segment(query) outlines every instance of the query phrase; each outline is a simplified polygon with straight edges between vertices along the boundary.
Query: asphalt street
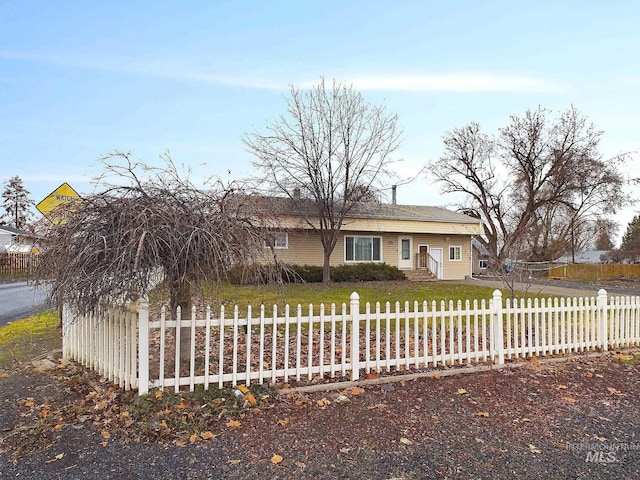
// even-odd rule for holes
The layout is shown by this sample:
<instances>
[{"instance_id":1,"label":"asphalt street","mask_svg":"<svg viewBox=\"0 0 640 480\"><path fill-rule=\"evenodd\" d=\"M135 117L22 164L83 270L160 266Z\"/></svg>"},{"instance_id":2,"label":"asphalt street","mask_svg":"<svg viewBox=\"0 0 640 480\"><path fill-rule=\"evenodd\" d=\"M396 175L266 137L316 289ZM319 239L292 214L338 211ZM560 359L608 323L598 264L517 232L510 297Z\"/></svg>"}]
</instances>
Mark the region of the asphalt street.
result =
<instances>
[{"instance_id":1,"label":"asphalt street","mask_svg":"<svg viewBox=\"0 0 640 480\"><path fill-rule=\"evenodd\" d=\"M47 288L42 286L36 289L33 285L25 281L0 283L0 327L18 319L24 318L47 309L48 308L44 303L46 297L48 292Z\"/></svg>"}]
</instances>

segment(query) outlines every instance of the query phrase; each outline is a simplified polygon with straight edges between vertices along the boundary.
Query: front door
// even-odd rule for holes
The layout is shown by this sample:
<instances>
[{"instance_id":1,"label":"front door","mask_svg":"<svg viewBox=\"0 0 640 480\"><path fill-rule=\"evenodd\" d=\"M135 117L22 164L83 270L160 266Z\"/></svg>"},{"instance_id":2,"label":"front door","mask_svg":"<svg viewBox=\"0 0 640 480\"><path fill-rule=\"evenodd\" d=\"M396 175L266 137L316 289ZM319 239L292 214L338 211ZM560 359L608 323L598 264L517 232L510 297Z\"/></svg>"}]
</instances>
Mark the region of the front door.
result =
<instances>
[{"instance_id":1,"label":"front door","mask_svg":"<svg viewBox=\"0 0 640 480\"><path fill-rule=\"evenodd\" d=\"M398 239L398 269L412 270L413 267L412 254L412 236L400 236Z\"/></svg>"},{"instance_id":2,"label":"front door","mask_svg":"<svg viewBox=\"0 0 640 480\"><path fill-rule=\"evenodd\" d=\"M431 248L429 252L431 256L437 263L437 272L431 272L435 274L437 279L443 279L443 248Z\"/></svg>"}]
</instances>

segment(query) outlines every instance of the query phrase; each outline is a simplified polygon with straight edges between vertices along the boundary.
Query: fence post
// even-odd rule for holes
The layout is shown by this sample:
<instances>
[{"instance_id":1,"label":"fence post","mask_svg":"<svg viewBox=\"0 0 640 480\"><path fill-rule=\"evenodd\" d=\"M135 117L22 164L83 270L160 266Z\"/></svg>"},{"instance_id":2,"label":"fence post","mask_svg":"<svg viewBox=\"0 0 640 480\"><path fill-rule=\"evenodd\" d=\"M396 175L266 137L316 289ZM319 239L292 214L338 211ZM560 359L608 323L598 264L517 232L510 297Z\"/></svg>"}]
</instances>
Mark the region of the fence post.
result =
<instances>
[{"instance_id":1,"label":"fence post","mask_svg":"<svg viewBox=\"0 0 640 480\"><path fill-rule=\"evenodd\" d=\"M597 331L598 335L598 341L603 351L608 351L608 297L606 289L600 289L598 292L597 302L598 318L598 327Z\"/></svg>"},{"instance_id":2,"label":"fence post","mask_svg":"<svg viewBox=\"0 0 640 480\"><path fill-rule=\"evenodd\" d=\"M499 289L494 290L491 305L491 323L492 321L491 330L492 334L490 348L492 361L495 361L495 354L497 353L498 358L496 363L500 365L504 363L504 347L503 324L503 308L502 293Z\"/></svg>"},{"instance_id":3,"label":"fence post","mask_svg":"<svg viewBox=\"0 0 640 480\"><path fill-rule=\"evenodd\" d=\"M138 376L138 394L141 395L147 394L149 390L149 306L147 298L141 298L138 303L138 351L139 355Z\"/></svg>"},{"instance_id":4,"label":"fence post","mask_svg":"<svg viewBox=\"0 0 640 480\"><path fill-rule=\"evenodd\" d=\"M351 380L354 381L359 379L359 325L360 317L359 312L360 308L359 301L359 296L357 292L353 292L350 297L350 314L352 322L351 329L351 338L350 342L351 356Z\"/></svg>"}]
</instances>

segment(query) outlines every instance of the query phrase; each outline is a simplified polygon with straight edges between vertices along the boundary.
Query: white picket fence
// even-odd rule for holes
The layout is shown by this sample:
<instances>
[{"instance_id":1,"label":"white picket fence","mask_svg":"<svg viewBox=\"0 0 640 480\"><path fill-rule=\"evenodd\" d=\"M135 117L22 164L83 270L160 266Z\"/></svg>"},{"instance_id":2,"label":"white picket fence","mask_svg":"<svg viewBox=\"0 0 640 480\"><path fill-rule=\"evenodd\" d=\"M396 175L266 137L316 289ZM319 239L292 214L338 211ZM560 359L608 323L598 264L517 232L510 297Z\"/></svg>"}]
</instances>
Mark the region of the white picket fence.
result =
<instances>
[{"instance_id":1,"label":"white picket fence","mask_svg":"<svg viewBox=\"0 0 640 480\"><path fill-rule=\"evenodd\" d=\"M306 382L319 377L360 379L361 371L376 373L488 362L502 364L511 359L640 345L640 297L608 297L606 290L600 290L597 297L512 300L503 301L500 290L496 290L491 300L440 303L366 304L362 312L358 294L354 292L349 304L289 309L280 314L275 306L269 313L263 306L256 315L249 306L246 317L240 318L237 306L228 318L223 307L216 315L209 307L199 319L195 307L185 319L178 310L176 319L169 319L165 308L157 320L150 321L148 303L144 300L131 304L126 311L114 311L81 318L64 309L63 354L85 365L124 389L136 389L143 395L153 388L192 389L197 385L222 388L225 384L276 383ZM189 351L180 353L181 335L189 334Z\"/></svg>"}]
</instances>

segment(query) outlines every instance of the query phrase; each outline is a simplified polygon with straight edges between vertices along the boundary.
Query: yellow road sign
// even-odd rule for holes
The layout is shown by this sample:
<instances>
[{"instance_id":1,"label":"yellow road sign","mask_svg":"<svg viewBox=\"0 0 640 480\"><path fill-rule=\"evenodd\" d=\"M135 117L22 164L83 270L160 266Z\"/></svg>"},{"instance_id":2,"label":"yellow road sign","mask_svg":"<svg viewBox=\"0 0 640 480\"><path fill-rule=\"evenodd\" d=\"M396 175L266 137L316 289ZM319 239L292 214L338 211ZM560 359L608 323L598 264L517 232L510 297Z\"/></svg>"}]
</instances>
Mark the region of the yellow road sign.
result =
<instances>
[{"instance_id":1,"label":"yellow road sign","mask_svg":"<svg viewBox=\"0 0 640 480\"><path fill-rule=\"evenodd\" d=\"M35 206L48 220L57 225L67 222L64 213L69 210L71 206L76 200L80 198L79 194L66 182L61 185L44 199Z\"/></svg>"}]
</instances>

